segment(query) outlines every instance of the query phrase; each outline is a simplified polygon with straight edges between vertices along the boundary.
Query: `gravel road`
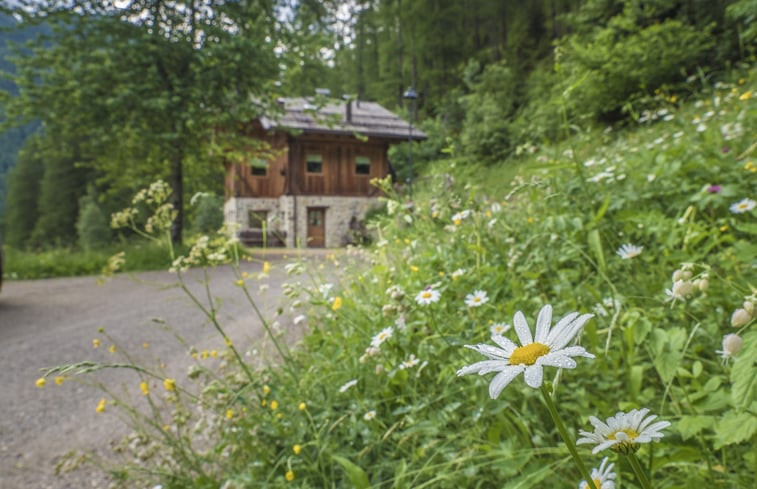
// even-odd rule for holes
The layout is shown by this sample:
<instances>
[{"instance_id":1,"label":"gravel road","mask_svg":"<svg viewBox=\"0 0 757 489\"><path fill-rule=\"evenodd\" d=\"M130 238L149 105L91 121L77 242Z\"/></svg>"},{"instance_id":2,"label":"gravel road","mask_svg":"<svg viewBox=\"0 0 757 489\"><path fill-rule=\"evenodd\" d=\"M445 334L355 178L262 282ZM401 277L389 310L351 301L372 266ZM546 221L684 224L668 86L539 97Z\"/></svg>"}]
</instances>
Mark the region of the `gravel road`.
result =
<instances>
[{"instance_id":1,"label":"gravel road","mask_svg":"<svg viewBox=\"0 0 757 489\"><path fill-rule=\"evenodd\" d=\"M138 359L153 363L158 359L179 376L189 363L187 348L176 341L173 331L198 348L222 348L223 344L213 328L181 290L165 286L176 282L173 275L162 272L149 272L132 277L118 276L99 286L94 277L5 282L0 296L0 387L0 489L108 487L104 473L87 464L77 467L75 454L90 453L106 457L115 441L129 431L112 413L97 414L94 409L103 393L87 383L71 381L56 386L51 377L43 388L34 387L41 368L86 360L107 361L117 359L120 351L135 353ZM243 296L230 267L213 269L210 281L213 296L220 299L220 314L235 345L243 350L267 351L264 331ZM259 292L257 280L249 279L248 286L267 318L271 318L284 303L281 287L290 278L283 272L286 256L268 257L272 265L270 277L259 282L269 284L268 291ZM97 373L96 379L110 386L135 384L135 374L124 370ZM200 281L203 271L193 270L186 277L192 291L204 294ZM286 330L290 342L299 336L289 317L283 316L277 319ZM306 262L316 271L316 264L325 262L325 252L308 256ZM260 272L261 264L255 261L241 267L252 276ZM157 326L153 319L162 317L172 332ZM101 326L114 339L112 343L97 332ZM93 348L94 337L101 337L101 347ZM107 350L113 342L118 346L115 355ZM56 465L75 469L56 471Z\"/></svg>"}]
</instances>

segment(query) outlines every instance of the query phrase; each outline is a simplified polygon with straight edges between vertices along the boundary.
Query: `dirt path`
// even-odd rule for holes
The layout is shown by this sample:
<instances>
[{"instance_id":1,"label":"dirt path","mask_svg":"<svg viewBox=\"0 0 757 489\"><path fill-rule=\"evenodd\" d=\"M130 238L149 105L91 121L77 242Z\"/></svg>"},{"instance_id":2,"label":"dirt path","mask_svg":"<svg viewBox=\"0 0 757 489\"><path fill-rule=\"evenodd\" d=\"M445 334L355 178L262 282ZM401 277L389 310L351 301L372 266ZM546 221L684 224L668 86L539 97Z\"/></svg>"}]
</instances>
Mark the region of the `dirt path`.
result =
<instances>
[{"instance_id":1,"label":"dirt path","mask_svg":"<svg viewBox=\"0 0 757 489\"><path fill-rule=\"evenodd\" d=\"M176 282L174 276L162 272L151 272L132 277L119 276L104 285L97 285L94 277L6 282L0 295L0 414L0 485L3 489L30 488L69 488L108 487L103 473L88 466L56 474L56 464L76 465L70 454L87 452L106 456L113 442L128 431L113 415L97 414L94 409L102 394L97 388L69 380L58 386L50 379L42 390L34 386L41 368L86 360L105 361L121 358L107 350L112 343L97 332L103 326L119 349L137 354L140 359L153 363L158 358L180 376L189 362L187 350L172 335L178 333L190 344L200 348L223 347L217 334L183 292L164 285ZM221 298L221 316L234 343L243 349L264 348L264 331L237 286L231 267L221 267L213 271L210 281L214 297ZM269 257L273 266L269 278L260 282L268 284L268 290L261 293L255 280L249 280L249 287L267 317L272 317L282 304L281 285L293 279L283 272L286 257ZM111 387L135 383L135 374L124 370L99 373L96 378ZM194 292L205 294L199 283L202 271L191 271L187 280ZM293 339L299 335L288 317L277 318ZM324 259L324 253L307 258L314 270ZM242 268L253 275L260 271L260 263L251 263ZM171 328L172 333L157 326L152 318L162 318ZM92 340L99 335L102 345L94 350Z\"/></svg>"}]
</instances>

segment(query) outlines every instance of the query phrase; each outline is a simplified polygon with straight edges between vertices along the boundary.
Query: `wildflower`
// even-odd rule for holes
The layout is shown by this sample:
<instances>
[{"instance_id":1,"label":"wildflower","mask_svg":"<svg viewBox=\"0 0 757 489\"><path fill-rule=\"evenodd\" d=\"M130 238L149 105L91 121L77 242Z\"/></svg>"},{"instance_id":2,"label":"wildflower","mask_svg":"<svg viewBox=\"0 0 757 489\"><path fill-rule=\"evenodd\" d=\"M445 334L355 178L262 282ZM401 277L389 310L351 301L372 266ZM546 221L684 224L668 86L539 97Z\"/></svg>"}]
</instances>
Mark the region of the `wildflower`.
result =
<instances>
[{"instance_id":1,"label":"wildflower","mask_svg":"<svg viewBox=\"0 0 757 489\"><path fill-rule=\"evenodd\" d=\"M615 485L614 480L617 476L613 471L614 463L607 465L608 459L606 456L601 463L599 469L593 468L592 469L590 476L596 488L597 489L615 489ZM589 484L584 479L578 484L578 489L589 489Z\"/></svg>"},{"instance_id":2,"label":"wildflower","mask_svg":"<svg viewBox=\"0 0 757 489\"><path fill-rule=\"evenodd\" d=\"M62 376L56 376L54 379L55 384L58 385L62 385L62 384L65 380L66 379Z\"/></svg>"},{"instance_id":3,"label":"wildflower","mask_svg":"<svg viewBox=\"0 0 757 489\"><path fill-rule=\"evenodd\" d=\"M482 305L488 301L488 297L486 291L477 290L470 294L466 295L465 304L469 307L478 307Z\"/></svg>"},{"instance_id":4,"label":"wildflower","mask_svg":"<svg viewBox=\"0 0 757 489\"><path fill-rule=\"evenodd\" d=\"M262 390L264 395L268 395L269 394L271 390L269 386L266 384L267 385L263 385Z\"/></svg>"},{"instance_id":5,"label":"wildflower","mask_svg":"<svg viewBox=\"0 0 757 489\"><path fill-rule=\"evenodd\" d=\"M292 470L288 470L285 475L285 479L288 481L293 481L295 477L295 475L293 471Z\"/></svg>"},{"instance_id":6,"label":"wildflower","mask_svg":"<svg viewBox=\"0 0 757 489\"><path fill-rule=\"evenodd\" d=\"M366 412L363 417L364 420L367 421L373 420L376 416L376 412L375 410L371 410L371 411Z\"/></svg>"},{"instance_id":7,"label":"wildflower","mask_svg":"<svg viewBox=\"0 0 757 489\"><path fill-rule=\"evenodd\" d=\"M623 259L631 259L636 257L640 255L643 249L643 246L639 246L632 244L628 243L623 245L618 249L616 253Z\"/></svg>"},{"instance_id":8,"label":"wildflower","mask_svg":"<svg viewBox=\"0 0 757 489\"><path fill-rule=\"evenodd\" d=\"M469 217L471 211L469 210L464 210L454 214L451 218L455 226L460 225L461 221L466 218Z\"/></svg>"},{"instance_id":9,"label":"wildflower","mask_svg":"<svg viewBox=\"0 0 757 489\"><path fill-rule=\"evenodd\" d=\"M142 345L143 349L148 349L150 345L149 344L148 342L143 342Z\"/></svg>"},{"instance_id":10,"label":"wildflower","mask_svg":"<svg viewBox=\"0 0 757 489\"><path fill-rule=\"evenodd\" d=\"M350 388L354 386L358 383L358 379L354 379L347 382L340 387L339 390L340 393L343 393Z\"/></svg>"},{"instance_id":11,"label":"wildflower","mask_svg":"<svg viewBox=\"0 0 757 489\"><path fill-rule=\"evenodd\" d=\"M297 325L302 322L305 321L306 317L305 315L299 315L295 317L293 321L294 325Z\"/></svg>"},{"instance_id":12,"label":"wildflower","mask_svg":"<svg viewBox=\"0 0 757 489\"><path fill-rule=\"evenodd\" d=\"M439 301L440 297L440 292L430 287L425 287L427 288L420 292L416 295L415 300L419 305L427 305Z\"/></svg>"},{"instance_id":13,"label":"wildflower","mask_svg":"<svg viewBox=\"0 0 757 489\"><path fill-rule=\"evenodd\" d=\"M227 419L232 419L234 415L234 411L232 409L228 409L225 414Z\"/></svg>"},{"instance_id":14,"label":"wildflower","mask_svg":"<svg viewBox=\"0 0 757 489\"><path fill-rule=\"evenodd\" d=\"M676 280L671 289L665 291L671 300L685 300L694 290L694 284L689 280Z\"/></svg>"},{"instance_id":15,"label":"wildflower","mask_svg":"<svg viewBox=\"0 0 757 489\"><path fill-rule=\"evenodd\" d=\"M742 199L742 200L731 205L729 208L731 212L737 214L744 213L750 211L755 208L757 204L754 200L747 198Z\"/></svg>"},{"instance_id":16,"label":"wildflower","mask_svg":"<svg viewBox=\"0 0 757 489\"><path fill-rule=\"evenodd\" d=\"M332 310L335 311L336 311L342 307L342 301L341 297L337 296L336 298L335 296L332 306Z\"/></svg>"},{"instance_id":17,"label":"wildflower","mask_svg":"<svg viewBox=\"0 0 757 489\"><path fill-rule=\"evenodd\" d=\"M270 402L270 409L273 410L277 410L279 406L279 405L278 401L274 400Z\"/></svg>"},{"instance_id":18,"label":"wildflower","mask_svg":"<svg viewBox=\"0 0 757 489\"><path fill-rule=\"evenodd\" d=\"M722 190L722 186L718 185L711 185L706 188L707 193L716 194L721 192Z\"/></svg>"},{"instance_id":19,"label":"wildflower","mask_svg":"<svg viewBox=\"0 0 757 489\"><path fill-rule=\"evenodd\" d=\"M268 261L264 261L262 269L262 273L264 274L268 274L270 272L270 268L271 268L270 264Z\"/></svg>"},{"instance_id":20,"label":"wildflower","mask_svg":"<svg viewBox=\"0 0 757 489\"><path fill-rule=\"evenodd\" d=\"M590 358L595 357L580 346L565 347L594 314L579 315L578 311L565 315L551 330L552 307L546 304L538 314L534 338L523 313L519 311L514 315L514 328L522 346L518 347L514 342L500 335L492 335L491 339L500 347L483 344L465 346L487 356L488 359L462 368L456 372L458 376L473 373L481 375L492 372L498 372L489 385L489 394L492 399L496 398L507 385L519 374L523 372L526 384L533 388L541 387L543 376L543 366L551 366L559 368L576 368L576 362L570 357L579 356Z\"/></svg>"},{"instance_id":21,"label":"wildflower","mask_svg":"<svg viewBox=\"0 0 757 489\"><path fill-rule=\"evenodd\" d=\"M412 368L420 362L418 358L413 354L411 354L408 358L408 359L401 363L399 368L402 369Z\"/></svg>"},{"instance_id":22,"label":"wildflower","mask_svg":"<svg viewBox=\"0 0 757 489\"><path fill-rule=\"evenodd\" d=\"M409 267L412 272L416 273L420 270L418 266L412 265L409 266Z\"/></svg>"},{"instance_id":23,"label":"wildflower","mask_svg":"<svg viewBox=\"0 0 757 489\"><path fill-rule=\"evenodd\" d=\"M581 438L576 441L577 444L596 444L591 453L595 454L607 448L626 455L637 452L640 443L649 443L653 441L659 441L664 435L659 431L671 425L666 421L661 421L651 424L657 417L656 415L646 416L650 409L644 408L640 410L635 409L627 413L619 412L613 417L609 417L606 424L592 415L589 419L594 428L594 432L580 431Z\"/></svg>"},{"instance_id":24,"label":"wildflower","mask_svg":"<svg viewBox=\"0 0 757 489\"><path fill-rule=\"evenodd\" d=\"M737 328L743 326L747 324L751 321L751 314L747 310L743 308L739 308L734 311L731 318L731 325Z\"/></svg>"},{"instance_id":25,"label":"wildflower","mask_svg":"<svg viewBox=\"0 0 757 489\"><path fill-rule=\"evenodd\" d=\"M742 345L742 340L740 336L736 334L728 334L723 337L722 344L722 349L715 352L721 354L722 359L726 360L731 357L736 355L741 349Z\"/></svg>"},{"instance_id":26,"label":"wildflower","mask_svg":"<svg viewBox=\"0 0 757 489\"><path fill-rule=\"evenodd\" d=\"M243 286L244 284L244 280L240 279L236 281L236 285L239 286Z\"/></svg>"},{"instance_id":27,"label":"wildflower","mask_svg":"<svg viewBox=\"0 0 757 489\"><path fill-rule=\"evenodd\" d=\"M371 345L375 348L379 348L381 344L392 336L393 332L393 328L390 326L382 330L372 338Z\"/></svg>"},{"instance_id":28,"label":"wildflower","mask_svg":"<svg viewBox=\"0 0 757 489\"><path fill-rule=\"evenodd\" d=\"M502 322L501 322L493 324L490 328L490 331L492 335L501 335L503 334L511 328L511 326Z\"/></svg>"},{"instance_id":29,"label":"wildflower","mask_svg":"<svg viewBox=\"0 0 757 489\"><path fill-rule=\"evenodd\" d=\"M307 408L307 404L305 402L301 402L298 406L298 409L301 411L305 411Z\"/></svg>"},{"instance_id":30,"label":"wildflower","mask_svg":"<svg viewBox=\"0 0 757 489\"><path fill-rule=\"evenodd\" d=\"M46 380L43 376L43 378L38 378L35 382L36 387L41 388L43 388L46 384Z\"/></svg>"},{"instance_id":31,"label":"wildflower","mask_svg":"<svg viewBox=\"0 0 757 489\"><path fill-rule=\"evenodd\" d=\"M749 161L744 165L744 169L751 172L757 172L757 166L753 161Z\"/></svg>"},{"instance_id":32,"label":"wildflower","mask_svg":"<svg viewBox=\"0 0 757 489\"><path fill-rule=\"evenodd\" d=\"M150 392L148 383L143 381L144 382L141 382L139 386L142 393L145 396L149 395Z\"/></svg>"},{"instance_id":33,"label":"wildflower","mask_svg":"<svg viewBox=\"0 0 757 489\"><path fill-rule=\"evenodd\" d=\"M93 348L98 348L100 345L100 340L96 338L92 340L93 346Z\"/></svg>"},{"instance_id":34,"label":"wildflower","mask_svg":"<svg viewBox=\"0 0 757 489\"><path fill-rule=\"evenodd\" d=\"M176 383L175 379L169 378L165 378L167 379L164 379L163 383L165 390L171 392L176 390Z\"/></svg>"},{"instance_id":35,"label":"wildflower","mask_svg":"<svg viewBox=\"0 0 757 489\"><path fill-rule=\"evenodd\" d=\"M101 413L105 411L106 406L107 402L105 398L101 398L96 407L96 413Z\"/></svg>"},{"instance_id":36,"label":"wildflower","mask_svg":"<svg viewBox=\"0 0 757 489\"><path fill-rule=\"evenodd\" d=\"M293 452L295 455L299 455L300 454L302 449L301 445L297 444L296 443L293 447Z\"/></svg>"},{"instance_id":37,"label":"wildflower","mask_svg":"<svg viewBox=\"0 0 757 489\"><path fill-rule=\"evenodd\" d=\"M111 345L108 349L108 351L112 354L116 352L116 347L115 345Z\"/></svg>"},{"instance_id":38,"label":"wildflower","mask_svg":"<svg viewBox=\"0 0 757 489\"><path fill-rule=\"evenodd\" d=\"M465 270L461 268L458 268L458 269L452 272L451 276L454 281L465 273Z\"/></svg>"},{"instance_id":39,"label":"wildflower","mask_svg":"<svg viewBox=\"0 0 757 489\"><path fill-rule=\"evenodd\" d=\"M217 350L211 350L210 352L210 356L213 358L217 358L218 354Z\"/></svg>"},{"instance_id":40,"label":"wildflower","mask_svg":"<svg viewBox=\"0 0 757 489\"><path fill-rule=\"evenodd\" d=\"M739 96L739 100L741 101L745 101L751 99L753 95L753 93L750 89Z\"/></svg>"}]
</instances>

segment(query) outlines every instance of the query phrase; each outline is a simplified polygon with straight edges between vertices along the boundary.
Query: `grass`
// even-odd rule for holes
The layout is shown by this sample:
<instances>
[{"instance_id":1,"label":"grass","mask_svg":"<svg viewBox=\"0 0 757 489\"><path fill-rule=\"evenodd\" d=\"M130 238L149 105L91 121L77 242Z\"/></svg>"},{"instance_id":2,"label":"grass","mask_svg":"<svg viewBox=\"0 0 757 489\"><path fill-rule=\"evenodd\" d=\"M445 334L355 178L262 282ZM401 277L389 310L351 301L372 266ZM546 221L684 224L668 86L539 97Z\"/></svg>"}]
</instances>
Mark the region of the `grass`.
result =
<instances>
[{"instance_id":1,"label":"grass","mask_svg":"<svg viewBox=\"0 0 757 489\"><path fill-rule=\"evenodd\" d=\"M605 419L618 412L644 408L669 423L660 442L639 444L638 460L608 450L596 455L583 444L575 451L588 467L597 467L605 455L614 463L618 487L637 487L648 476L653 487L750 487L757 473L757 379L753 366L757 358L757 293L754 191L757 112L757 70L749 66L684 105L661 94L651 102L643 122L620 132L581 131L562 146L545 144L505 168L483 168L459 158L437 162L415 189L413 207L387 187L387 212L374 218L375 245L330 260L341 272L338 288L298 265L286 269L292 278L282 289L292 302L287 310L307 323L310 331L296 351L283 350L282 364L253 372L231 344L220 365L190 350L197 365L168 392L158 376L136 378L126 389L139 396L139 381L149 382L152 411L145 414L116 399L141 441L123 451L114 472L124 487L160 484L165 488L301 487L414 488L577 486L582 477L562 439L590 429L589 416ZM544 304L552 304L555 320L574 311L593 314L575 340L596 358L576 358L575 368L544 368L543 389L533 389L519 375L493 400L487 387L493 375L458 377L457 370L485 358L463 345L490 344L494 327L517 342L512 326L515 313L522 310L531 328ZM188 264L208 265L236 256L226 239L196 244L187 255ZM235 261L241 295L250 299L249 288L266 286L266 275L246 276L243 262ZM223 336L223 326L209 290L203 312ZM488 298L477 307L466 306L467 296L483 290ZM626 243L643 248L637 256L622 256L617 252ZM439 299L423 305L417 298L432 289ZM552 421L556 412L566 426L558 431ZM741 343L723 341L731 334L739 335ZM280 333L267 321L272 339Z\"/></svg>"}]
</instances>

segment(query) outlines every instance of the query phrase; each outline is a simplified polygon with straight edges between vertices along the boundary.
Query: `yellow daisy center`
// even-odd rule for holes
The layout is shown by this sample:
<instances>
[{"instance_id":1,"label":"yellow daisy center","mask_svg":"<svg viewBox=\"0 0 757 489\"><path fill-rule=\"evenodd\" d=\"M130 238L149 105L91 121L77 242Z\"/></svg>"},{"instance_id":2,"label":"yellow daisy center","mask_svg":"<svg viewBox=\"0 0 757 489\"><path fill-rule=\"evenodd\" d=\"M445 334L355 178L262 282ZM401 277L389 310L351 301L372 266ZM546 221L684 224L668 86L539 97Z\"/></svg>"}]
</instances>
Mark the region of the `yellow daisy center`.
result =
<instances>
[{"instance_id":1,"label":"yellow daisy center","mask_svg":"<svg viewBox=\"0 0 757 489\"><path fill-rule=\"evenodd\" d=\"M510 365L516 365L520 364L529 365L533 365L539 357L546 355L550 352L550 348L546 345L536 342L516 348L511 355L509 361Z\"/></svg>"},{"instance_id":2,"label":"yellow daisy center","mask_svg":"<svg viewBox=\"0 0 757 489\"><path fill-rule=\"evenodd\" d=\"M422 298L427 299L431 298L432 297L432 293L429 291L424 291L422 294Z\"/></svg>"},{"instance_id":3,"label":"yellow daisy center","mask_svg":"<svg viewBox=\"0 0 757 489\"><path fill-rule=\"evenodd\" d=\"M610 447L615 452L627 455L631 453L635 453L638 449L639 445L633 441L641 434L635 430L628 428L626 428L615 432L607 436L607 440L615 440L617 439L616 435L620 432L622 432L626 435L628 439Z\"/></svg>"}]
</instances>

